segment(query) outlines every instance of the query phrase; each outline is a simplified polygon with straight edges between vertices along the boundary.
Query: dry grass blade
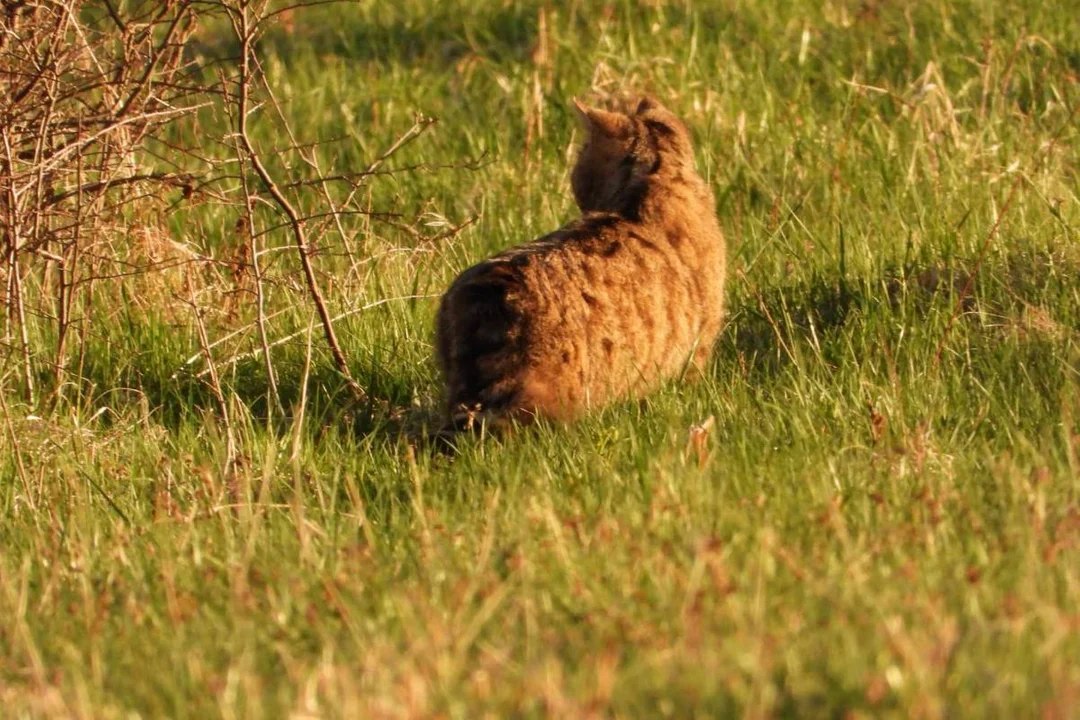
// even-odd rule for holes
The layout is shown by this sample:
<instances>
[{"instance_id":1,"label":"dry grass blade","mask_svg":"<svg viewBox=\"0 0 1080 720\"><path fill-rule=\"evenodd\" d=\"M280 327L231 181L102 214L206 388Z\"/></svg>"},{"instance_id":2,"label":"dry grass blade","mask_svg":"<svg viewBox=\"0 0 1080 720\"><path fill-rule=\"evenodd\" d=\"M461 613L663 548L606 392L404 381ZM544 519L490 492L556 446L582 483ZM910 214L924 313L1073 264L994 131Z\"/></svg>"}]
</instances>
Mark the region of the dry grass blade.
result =
<instances>
[{"instance_id":1,"label":"dry grass blade","mask_svg":"<svg viewBox=\"0 0 1080 720\"><path fill-rule=\"evenodd\" d=\"M1010 187L1009 193L980 247L974 263L960 291L935 352L934 370L939 368L946 344L953 327L963 308L980 269L1005 217L1012 206L1025 179L1025 174L1018 171ZM1080 105L1074 105L1067 118L1060 128L1042 150L1031 171L1033 175L1052 156L1053 150L1065 132L1072 127L1073 120L1080 109Z\"/></svg>"}]
</instances>

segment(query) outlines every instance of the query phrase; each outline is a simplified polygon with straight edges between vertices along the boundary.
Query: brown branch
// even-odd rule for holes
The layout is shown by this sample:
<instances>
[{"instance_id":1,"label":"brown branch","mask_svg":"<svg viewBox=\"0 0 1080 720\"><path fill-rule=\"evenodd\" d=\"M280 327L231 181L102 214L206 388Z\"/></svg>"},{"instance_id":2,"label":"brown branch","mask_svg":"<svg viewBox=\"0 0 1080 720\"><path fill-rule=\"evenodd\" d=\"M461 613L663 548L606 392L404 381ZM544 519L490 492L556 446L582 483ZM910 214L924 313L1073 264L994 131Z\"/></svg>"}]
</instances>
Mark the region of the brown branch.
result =
<instances>
[{"instance_id":1,"label":"brown branch","mask_svg":"<svg viewBox=\"0 0 1080 720\"><path fill-rule=\"evenodd\" d=\"M5 203L9 215L5 235L7 244L6 257L8 268L8 282L7 291L9 318L17 324L20 334L25 388L28 401L32 406L35 401L34 380L28 331L26 324L26 318L20 266L18 255L20 250L20 233L17 218L20 211L17 193L13 185L8 185ZM4 138L6 156L8 167L12 165L11 148L5 133Z\"/></svg>"},{"instance_id":2,"label":"brown branch","mask_svg":"<svg viewBox=\"0 0 1080 720\"><path fill-rule=\"evenodd\" d=\"M182 21L186 16L190 5L186 3L178 11L167 29L166 34L156 52L153 53L149 62L147 62L142 76L126 100L115 114L118 118L125 116L137 97L146 90L154 73L166 50L170 45L174 34ZM163 10L163 15L167 10L167 5Z\"/></svg>"},{"instance_id":3,"label":"brown branch","mask_svg":"<svg viewBox=\"0 0 1080 720\"><path fill-rule=\"evenodd\" d=\"M245 221L244 226L250 259L250 266L254 274L256 301L256 324L269 387L268 422L272 417L274 409L282 407L270 350L266 318L263 268L260 259L259 237L255 230L256 219L254 209L255 198L248 183L248 176L244 168L245 157L238 138L234 136L234 153L241 170L239 177L244 200ZM226 104L225 112L232 116L230 105Z\"/></svg>"},{"instance_id":4,"label":"brown branch","mask_svg":"<svg viewBox=\"0 0 1080 720\"><path fill-rule=\"evenodd\" d=\"M126 31L127 27L126 23L122 19L112 1L113 0L103 0L109 15L116 24L119 30L122 32Z\"/></svg>"},{"instance_id":5,"label":"brown branch","mask_svg":"<svg viewBox=\"0 0 1080 720\"><path fill-rule=\"evenodd\" d=\"M81 185L71 190L47 197L42 204L43 208L61 203L66 200L81 194L94 194L104 191L144 181L156 181L168 184L183 184L191 181L194 176L184 173L145 173Z\"/></svg>"},{"instance_id":6,"label":"brown branch","mask_svg":"<svg viewBox=\"0 0 1080 720\"><path fill-rule=\"evenodd\" d=\"M238 133L252 167L273 199L289 219L298 255L303 271L308 292L319 316L327 344L336 367L357 399L365 399L368 395L352 376L346 359L338 341L331 317L319 286L310 257L310 250L306 236L303 222L294 207L278 186L264 165L250 138L247 129L247 120L251 72L250 64L253 53L252 45L254 36L246 3L238 12L238 23L234 20L234 28L242 45L241 64L239 83Z\"/></svg>"}]
</instances>

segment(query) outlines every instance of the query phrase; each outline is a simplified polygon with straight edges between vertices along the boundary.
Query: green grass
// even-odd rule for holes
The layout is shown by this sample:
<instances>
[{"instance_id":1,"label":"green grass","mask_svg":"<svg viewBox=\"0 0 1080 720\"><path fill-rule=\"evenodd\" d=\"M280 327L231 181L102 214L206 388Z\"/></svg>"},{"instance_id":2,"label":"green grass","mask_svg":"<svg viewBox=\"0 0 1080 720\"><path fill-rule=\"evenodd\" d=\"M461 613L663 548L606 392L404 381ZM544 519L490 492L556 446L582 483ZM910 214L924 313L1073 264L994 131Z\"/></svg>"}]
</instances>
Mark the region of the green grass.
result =
<instances>
[{"instance_id":1,"label":"green grass","mask_svg":"<svg viewBox=\"0 0 1080 720\"><path fill-rule=\"evenodd\" d=\"M577 135L567 103L574 94L650 89L691 125L729 243L729 321L707 378L694 385L672 383L646 401L609 407L570 427L541 426L504 440L467 441L455 460L408 450L397 416L351 404L316 331L307 373L305 334L273 351L285 415L267 420L267 378L258 357L222 368L240 465L226 474L226 428L209 388L179 367L200 349L191 313L156 284L102 290L79 386L47 413L20 403L15 362L4 376L6 415L0 447L0 701L11 716L207 717L585 716L1068 716L1080 701L1080 434L1080 16L1065 4L1026 0L901 3L640 1L550 3L548 69L534 64L540 0L379 2L311 11L266 38L263 55L286 114L305 138L349 137L323 151L328 166L364 167L423 113L440 122L391 160L396 168L419 162L456 166L377 178L370 186L372 207L455 224L480 219L454 237L424 243L402 228L350 216L355 256L329 241L318 261L334 312L387 298L436 295L473 260L554 229L572 216L567 149ZM430 345L435 296L392 301L342 319L337 328L357 378L417 426L437 412L439 388ZM201 206L170 216L171 234L223 259L232 256L234 214ZM273 339L308 327L311 311L282 283L267 291ZM211 341L252 320L248 303L207 317ZM252 120L263 148L283 142L262 114ZM215 348L221 360L254 347L251 334ZM714 417L699 455L690 429ZM269 272L285 278L292 262L283 252Z\"/></svg>"}]
</instances>

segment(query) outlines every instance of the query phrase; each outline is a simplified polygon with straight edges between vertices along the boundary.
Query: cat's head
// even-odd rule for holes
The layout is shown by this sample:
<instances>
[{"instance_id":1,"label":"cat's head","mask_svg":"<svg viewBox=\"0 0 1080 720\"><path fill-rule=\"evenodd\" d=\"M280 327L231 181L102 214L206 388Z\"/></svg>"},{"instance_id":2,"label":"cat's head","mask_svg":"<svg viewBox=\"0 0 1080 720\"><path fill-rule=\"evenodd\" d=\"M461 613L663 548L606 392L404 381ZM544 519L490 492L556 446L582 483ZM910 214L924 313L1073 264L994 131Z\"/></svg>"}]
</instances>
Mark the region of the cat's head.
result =
<instances>
[{"instance_id":1,"label":"cat's head","mask_svg":"<svg viewBox=\"0 0 1080 720\"><path fill-rule=\"evenodd\" d=\"M652 97L645 97L629 106L631 111L610 111L589 107L574 99L574 105L586 136L571 176L575 200L582 211L622 211L629 200L652 179L677 176L693 170L694 164L692 144L688 130L679 118Z\"/></svg>"}]
</instances>

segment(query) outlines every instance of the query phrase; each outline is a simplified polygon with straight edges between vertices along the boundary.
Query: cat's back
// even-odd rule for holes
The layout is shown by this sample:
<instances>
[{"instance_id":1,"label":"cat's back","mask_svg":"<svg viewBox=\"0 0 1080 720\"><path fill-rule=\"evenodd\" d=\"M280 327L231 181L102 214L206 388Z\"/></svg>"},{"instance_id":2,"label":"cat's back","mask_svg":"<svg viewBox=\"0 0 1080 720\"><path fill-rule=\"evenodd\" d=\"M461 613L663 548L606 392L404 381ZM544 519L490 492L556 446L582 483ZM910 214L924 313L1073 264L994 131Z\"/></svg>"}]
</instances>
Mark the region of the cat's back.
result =
<instances>
[{"instance_id":1,"label":"cat's back","mask_svg":"<svg viewBox=\"0 0 1080 720\"><path fill-rule=\"evenodd\" d=\"M544 406L550 416L567 416L636 388L647 389L660 377L675 374L686 361L706 323L706 308L719 304L715 254L722 253L722 242L694 225L693 218L665 225L643 224L611 213L590 213L551 234L506 251L466 270L450 287L439 310L437 342L440 363L449 381L451 399L485 397L487 406L516 402Z\"/></svg>"},{"instance_id":2,"label":"cat's back","mask_svg":"<svg viewBox=\"0 0 1080 720\"><path fill-rule=\"evenodd\" d=\"M582 216L555 232L502 253L465 271L450 287L440 306L437 330L437 354L447 382L451 422L462 408L491 416L527 418L540 414L564 419L618 397L642 393L665 379L704 365L723 319L724 245L710 188L696 171L689 133L682 121L653 100L644 99L628 114L576 106L588 133L571 174L571 187Z\"/></svg>"}]
</instances>

